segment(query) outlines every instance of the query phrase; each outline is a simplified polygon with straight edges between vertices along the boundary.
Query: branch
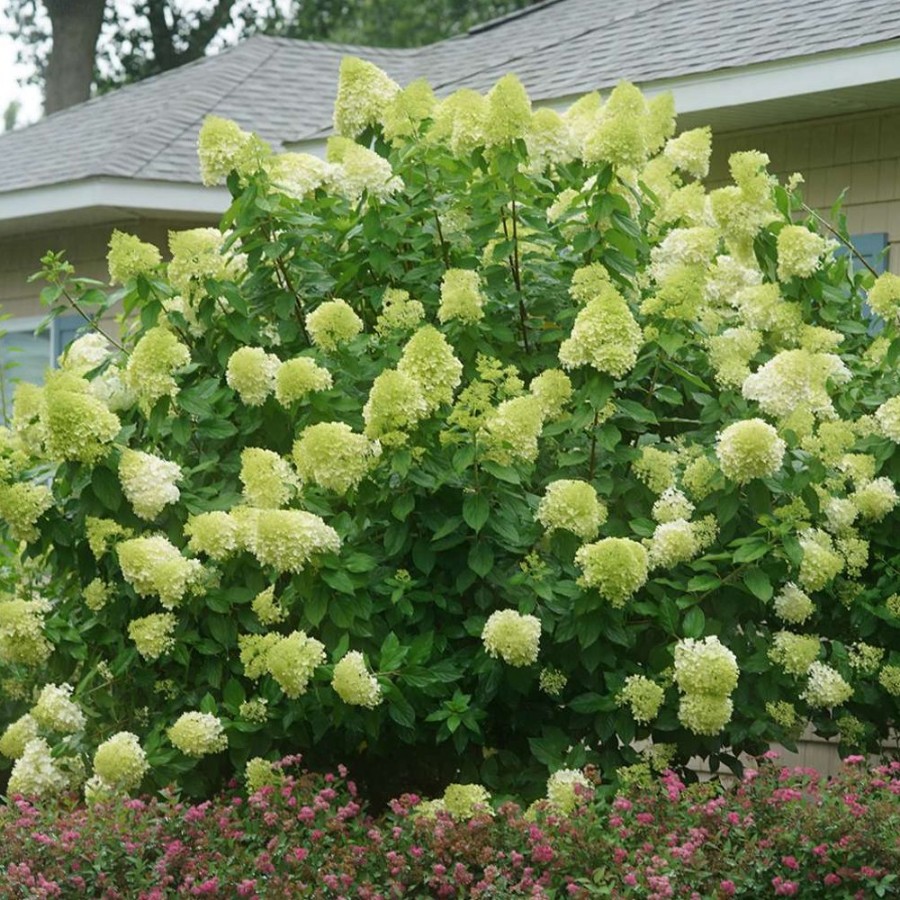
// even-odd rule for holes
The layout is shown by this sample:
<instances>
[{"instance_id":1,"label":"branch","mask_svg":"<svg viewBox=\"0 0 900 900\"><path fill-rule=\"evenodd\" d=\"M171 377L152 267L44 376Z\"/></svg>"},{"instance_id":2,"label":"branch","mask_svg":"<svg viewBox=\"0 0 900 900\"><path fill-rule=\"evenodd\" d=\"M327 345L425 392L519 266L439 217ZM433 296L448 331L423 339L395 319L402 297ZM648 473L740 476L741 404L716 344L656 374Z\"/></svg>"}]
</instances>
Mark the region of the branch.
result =
<instances>
[{"instance_id":1,"label":"branch","mask_svg":"<svg viewBox=\"0 0 900 900\"><path fill-rule=\"evenodd\" d=\"M855 257L863 264L868 271L878 278L880 274L874 268L859 252L853 245L853 244L842 235L821 215L801 200L798 200L803 210L811 215L845 246L850 252Z\"/></svg>"},{"instance_id":2,"label":"branch","mask_svg":"<svg viewBox=\"0 0 900 900\"><path fill-rule=\"evenodd\" d=\"M63 288L62 294L75 311L91 326L91 328L100 334L108 341L119 350L127 355L127 351L123 345L100 327L97 320L90 316L72 296Z\"/></svg>"},{"instance_id":3,"label":"branch","mask_svg":"<svg viewBox=\"0 0 900 900\"><path fill-rule=\"evenodd\" d=\"M516 289L518 293L518 306L520 326L523 342L523 346L526 353L530 352L527 330L527 314L522 293L521 279L519 263L516 206L514 192L512 198L512 229L513 251L509 258L510 267ZM501 210L501 219L505 237L509 241L510 235L505 214Z\"/></svg>"},{"instance_id":4,"label":"branch","mask_svg":"<svg viewBox=\"0 0 900 900\"><path fill-rule=\"evenodd\" d=\"M179 62L179 54L175 47L173 37L174 25L171 29L166 21L165 12L167 5L167 0L148 0L143 6L142 12L147 18L150 29L154 59L160 71L168 70L177 66Z\"/></svg>"},{"instance_id":5,"label":"branch","mask_svg":"<svg viewBox=\"0 0 900 900\"><path fill-rule=\"evenodd\" d=\"M208 45L223 27L230 22L232 10L237 0L217 0L216 5L205 18L200 14L198 23L187 36L188 48L181 56L187 59L196 59L203 55Z\"/></svg>"}]
</instances>

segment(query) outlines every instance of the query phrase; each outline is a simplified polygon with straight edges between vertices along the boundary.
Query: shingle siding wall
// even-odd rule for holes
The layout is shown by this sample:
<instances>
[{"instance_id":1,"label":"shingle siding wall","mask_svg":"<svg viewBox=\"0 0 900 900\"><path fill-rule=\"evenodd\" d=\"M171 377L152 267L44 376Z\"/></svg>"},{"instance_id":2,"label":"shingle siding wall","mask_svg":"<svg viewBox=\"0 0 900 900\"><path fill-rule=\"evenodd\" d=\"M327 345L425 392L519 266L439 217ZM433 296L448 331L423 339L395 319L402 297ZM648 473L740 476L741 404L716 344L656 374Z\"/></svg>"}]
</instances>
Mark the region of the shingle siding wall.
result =
<instances>
[{"instance_id":1,"label":"shingle siding wall","mask_svg":"<svg viewBox=\"0 0 900 900\"><path fill-rule=\"evenodd\" d=\"M846 187L844 207L851 234L886 232L892 248L889 258L889 269L900 274L900 237L900 107L878 112L758 130L716 134L713 139L714 153L709 182L715 184L728 181L727 162L730 153L740 150L757 149L768 153L771 159L770 170L783 179L796 171L804 176L803 196L810 205L825 212Z\"/></svg>"},{"instance_id":2,"label":"shingle siding wall","mask_svg":"<svg viewBox=\"0 0 900 900\"><path fill-rule=\"evenodd\" d=\"M850 234L886 233L891 249L888 260L890 270L900 274L900 109L895 108L876 112L756 130L715 134L713 139L714 153L708 183L714 187L729 181L727 163L730 153L754 149L766 152L771 158L770 170L783 180L796 171L804 176L803 195L808 204L825 214L843 190L847 189L843 205ZM779 748L784 764L807 766L826 772L835 772L840 765L836 740L826 742L813 736L810 730L798 744L797 754ZM696 767L703 772L705 766L699 760ZM896 741L890 747L897 751Z\"/></svg>"},{"instance_id":3,"label":"shingle siding wall","mask_svg":"<svg viewBox=\"0 0 900 900\"><path fill-rule=\"evenodd\" d=\"M15 238L0 238L0 311L15 317L40 315L44 311L39 304L39 294L43 285L39 282L28 284L28 277L41 268L40 258L49 250L66 250L66 258L75 265L77 275L97 279L105 282L109 279L106 262L107 246L111 233L115 228L132 233L144 240L154 243L164 251L167 244L167 233L170 228L195 227L197 223L184 224L144 219L140 220L129 219L116 223L65 228L33 233Z\"/></svg>"}]
</instances>

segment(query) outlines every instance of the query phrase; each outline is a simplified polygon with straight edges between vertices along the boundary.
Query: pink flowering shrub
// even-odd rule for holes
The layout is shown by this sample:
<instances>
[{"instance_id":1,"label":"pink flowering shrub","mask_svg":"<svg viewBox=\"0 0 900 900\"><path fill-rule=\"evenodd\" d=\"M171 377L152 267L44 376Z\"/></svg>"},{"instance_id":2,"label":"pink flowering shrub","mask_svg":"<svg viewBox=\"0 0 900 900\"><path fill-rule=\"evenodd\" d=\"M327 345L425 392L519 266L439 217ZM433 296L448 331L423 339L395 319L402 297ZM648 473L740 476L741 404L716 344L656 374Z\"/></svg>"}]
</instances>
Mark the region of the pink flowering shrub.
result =
<instances>
[{"instance_id":1,"label":"pink flowering shrub","mask_svg":"<svg viewBox=\"0 0 900 900\"><path fill-rule=\"evenodd\" d=\"M324 776L297 770L297 756L281 761L277 786L267 785L246 798L234 786L215 799L192 805L166 790L160 796L84 806L73 797L53 807L14 798L0 810L0 898L88 897L155 900L171 897L323 898L472 897L753 898L775 896L863 898L900 895L900 761L868 770L853 762L831 782L811 770L780 769L768 761L730 788L714 783L687 786L670 771L657 781L616 794L600 784L566 817L541 804L526 813L512 801L467 820L454 820L448 813L420 814L421 797L407 793L392 801L384 815L371 818L345 768Z\"/></svg>"}]
</instances>

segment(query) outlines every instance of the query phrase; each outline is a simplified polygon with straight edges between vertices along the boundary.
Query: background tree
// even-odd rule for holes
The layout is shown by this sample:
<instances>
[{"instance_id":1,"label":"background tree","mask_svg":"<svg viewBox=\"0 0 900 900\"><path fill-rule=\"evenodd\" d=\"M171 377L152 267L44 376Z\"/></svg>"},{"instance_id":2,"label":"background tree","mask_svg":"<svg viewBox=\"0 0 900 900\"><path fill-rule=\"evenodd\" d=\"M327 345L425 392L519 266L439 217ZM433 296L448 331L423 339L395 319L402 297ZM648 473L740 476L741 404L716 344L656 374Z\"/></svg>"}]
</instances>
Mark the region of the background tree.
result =
<instances>
[{"instance_id":1,"label":"background tree","mask_svg":"<svg viewBox=\"0 0 900 900\"><path fill-rule=\"evenodd\" d=\"M33 69L30 82L44 85L44 111L48 114L88 99L93 91L100 92L170 70L255 32L299 38L396 47L423 45L463 31L474 24L528 5L529 0L423 0L415 5L402 0L271 0L266 8L249 0L206 0L199 9L181 0L136 0L114 3L109 0L10 0L4 27L19 41L19 60Z\"/></svg>"}]
</instances>

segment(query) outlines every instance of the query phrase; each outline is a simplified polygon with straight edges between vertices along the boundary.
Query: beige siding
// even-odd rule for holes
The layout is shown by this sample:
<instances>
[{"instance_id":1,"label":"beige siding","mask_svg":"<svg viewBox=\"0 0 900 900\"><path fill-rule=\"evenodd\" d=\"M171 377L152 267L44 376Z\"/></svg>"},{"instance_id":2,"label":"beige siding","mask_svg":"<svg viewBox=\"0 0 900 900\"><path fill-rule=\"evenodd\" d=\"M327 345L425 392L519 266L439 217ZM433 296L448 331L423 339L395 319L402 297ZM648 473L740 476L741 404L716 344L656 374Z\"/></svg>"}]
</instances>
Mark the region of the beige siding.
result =
<instances>
[{"instance_id":1,"label":"beige siding","mask_svg":"<svg viewBox=\"0 0 900 900\"><path fill-rule=\"evenodd\" d=\"M65 251L67 259L75 266L77 275L108 281L106 261L107 246L111 233L115 228L132 233L165 249L168 228L195 227L197 223L185 224L144 219L136 221L132 219L124 222L49 230L11 238L0 238L0 310L15 317L41 315L44 311L39 304L40 282L28 284L28 277L41 269L40 259L48 250Z\"/></svg>"},{"instance_id":2,"label":"beige siding","mask_svg":"<svg viewBox=\"0 0 900 900\"><path fill-rule=\"evenodd\" d=\"M888 264L893 272L900 271L900 221L900 109L895 108L877 112L748 131L714 134L714 154L709 183L720 183L728 180L727 159L732 152L751 149L763 150L771 157L771 170L782 178L799 171L805 178L803 195L810 205L826 213L843 189L847 189L844 205L850 233L885 232L891 245Z\"/></svg>"}]
</instances>

